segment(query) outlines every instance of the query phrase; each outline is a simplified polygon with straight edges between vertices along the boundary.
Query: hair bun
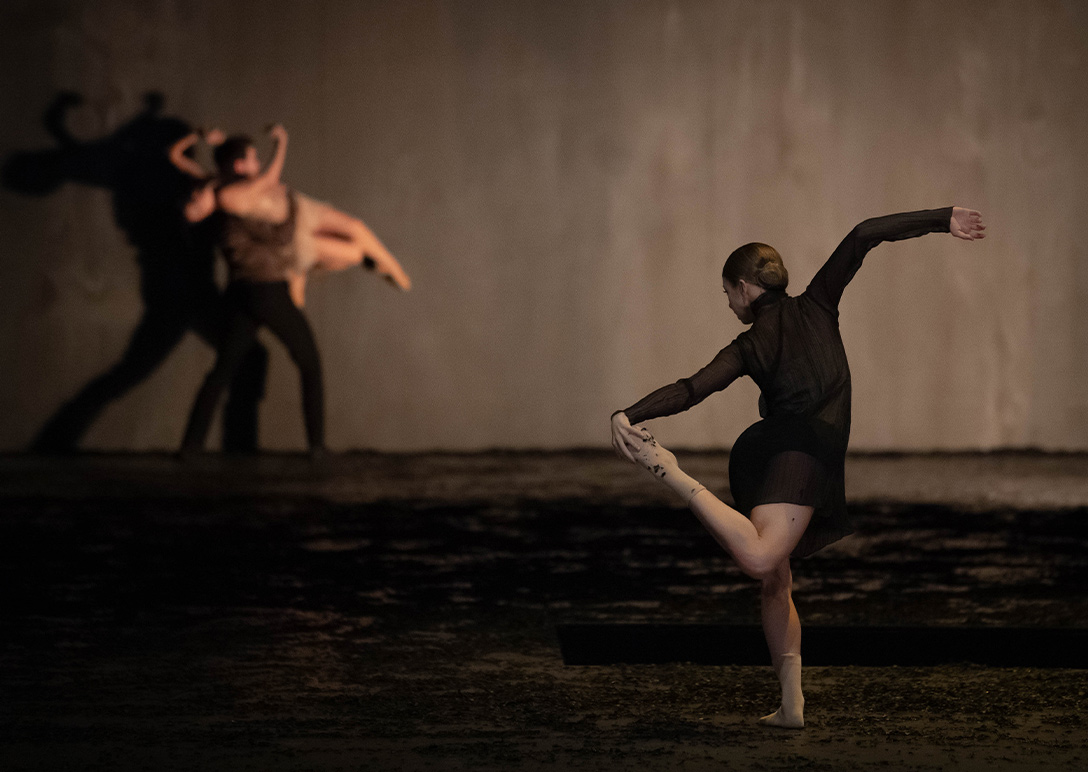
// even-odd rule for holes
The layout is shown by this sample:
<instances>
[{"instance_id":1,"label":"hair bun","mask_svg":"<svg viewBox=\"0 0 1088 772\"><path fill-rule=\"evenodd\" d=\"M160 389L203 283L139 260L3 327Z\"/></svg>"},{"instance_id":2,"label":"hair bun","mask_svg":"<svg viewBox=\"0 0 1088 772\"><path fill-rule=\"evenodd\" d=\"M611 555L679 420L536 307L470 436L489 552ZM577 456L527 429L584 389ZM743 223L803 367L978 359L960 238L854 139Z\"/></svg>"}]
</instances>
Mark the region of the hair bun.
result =
<instances>
[{"instance_id":1,"label":"hair bun","mask_svg":"<svg viewBox=\"0 0 1088 772\"><path fill-rule=\"evenodd\" d=\"M759 285L765 288L774 290L783 289L788 285L788 273L782 263L774 260L762 259L756 273L756 278Z\"/></svg>"},{"instance_id":2,"label":"hair bun","mask_svg":"<svg viewBox=\"0 0 1088 772\"><path fill-rule=\"evenodd\" d=\"M770 290L784 290L788 285L788 273L779 254L774 248L762 243L754 242L738 248L730 255L723 267L723 278L733 284L742 279Z\"/></svg>"}]
</instances>

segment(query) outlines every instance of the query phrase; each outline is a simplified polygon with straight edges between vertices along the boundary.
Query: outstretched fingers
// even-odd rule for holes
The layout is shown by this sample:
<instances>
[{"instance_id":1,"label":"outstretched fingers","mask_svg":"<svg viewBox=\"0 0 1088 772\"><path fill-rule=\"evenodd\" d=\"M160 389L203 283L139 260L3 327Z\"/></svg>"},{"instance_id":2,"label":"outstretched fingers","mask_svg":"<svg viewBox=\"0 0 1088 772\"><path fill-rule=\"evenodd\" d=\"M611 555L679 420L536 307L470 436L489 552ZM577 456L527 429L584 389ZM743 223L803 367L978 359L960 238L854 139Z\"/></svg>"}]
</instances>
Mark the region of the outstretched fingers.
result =
<instances>
[{"instance_id":1,"label":"outstretched fingers","mask_svg":"<svg viewBox=\"0 0 1088 772\"><path fill-rule=\"evenodd\" d=\"M956 237L966 240L976 240L984 238L986 227L982 222L982 217L980 212L959 207L954 207L950 223L950 233Z\"/></svg>"}]
</instances>

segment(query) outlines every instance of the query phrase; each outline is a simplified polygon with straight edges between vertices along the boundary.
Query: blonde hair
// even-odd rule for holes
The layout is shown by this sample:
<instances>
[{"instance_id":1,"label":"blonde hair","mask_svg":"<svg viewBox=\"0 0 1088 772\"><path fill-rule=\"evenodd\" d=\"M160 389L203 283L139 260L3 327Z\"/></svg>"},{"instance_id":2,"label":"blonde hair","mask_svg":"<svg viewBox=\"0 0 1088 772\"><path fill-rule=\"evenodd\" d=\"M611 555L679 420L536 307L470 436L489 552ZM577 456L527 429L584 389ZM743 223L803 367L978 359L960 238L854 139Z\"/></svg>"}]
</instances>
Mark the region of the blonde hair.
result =
<instances>
[{"instance_id":1,"label":"blonde hair","mask_svg":"<svg viewBox=\"0 0 1088 772\"><path fill-rule=\"evenodd\" d=\"M785 290L788 284L788 272L778 252L772 247L764 243L753 242L742 246L733 251L727 259L723 267L722 277L734 286L741 280L757 285L767 290Z\"/></svg>"}]
</instances>

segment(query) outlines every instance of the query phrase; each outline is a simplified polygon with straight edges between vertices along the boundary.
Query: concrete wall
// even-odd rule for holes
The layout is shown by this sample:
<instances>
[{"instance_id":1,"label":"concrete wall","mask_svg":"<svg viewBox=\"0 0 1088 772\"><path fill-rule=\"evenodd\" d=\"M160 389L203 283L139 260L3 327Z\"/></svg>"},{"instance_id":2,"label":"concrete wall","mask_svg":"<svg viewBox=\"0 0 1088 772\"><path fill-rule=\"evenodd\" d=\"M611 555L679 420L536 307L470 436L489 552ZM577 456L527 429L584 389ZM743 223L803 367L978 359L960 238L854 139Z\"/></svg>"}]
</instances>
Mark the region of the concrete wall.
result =
<instances>
[{"instance_id":1,"label":"concrete wall","mask_svg":"<svg viewBox=\"0 0 1088 772\"><path fill-rule=\"evenodd\" d=\"M1078 224L1087 208L1088 6L1078 2L614 2L182 0L7 1L0 8L0 157L52 146L40 116L59 90L77 90L86 101L69 112L72 132L86 141L109 134L139 112L144 91L162 91L167 115L252 132L279 120L291 131L287 181L366 219L417 281L412 293L400 295L362 272L334 275L313 286L308 310L326 363L330 446L390 449L606 445L608 413L699 367L741 330L720 293L720 263L741 242L767 240L783 253L798 293L844 234L862 218L901 210L957 204L982 209L990 228L986 241L970 244L943 235L883 246L873 253L843 298L842 327L854 375L855 449L1040 447L1088 450L1088 260ZM0 190L0 278L7 300L0 312L0 449L23 448L60 405L121 356L142 314L141 271L116 219L110 191L70 181L39 197ZM107 408L86 434L84 448L173 448L213 351L189 334L148 378ZM667 443L726 447L755 416L756 388L747 380L655 430ZM280 347L269 340L274 359L260 427L266 447L298 448L303 442L296 373Z\"/></svg>"}]
</instances>

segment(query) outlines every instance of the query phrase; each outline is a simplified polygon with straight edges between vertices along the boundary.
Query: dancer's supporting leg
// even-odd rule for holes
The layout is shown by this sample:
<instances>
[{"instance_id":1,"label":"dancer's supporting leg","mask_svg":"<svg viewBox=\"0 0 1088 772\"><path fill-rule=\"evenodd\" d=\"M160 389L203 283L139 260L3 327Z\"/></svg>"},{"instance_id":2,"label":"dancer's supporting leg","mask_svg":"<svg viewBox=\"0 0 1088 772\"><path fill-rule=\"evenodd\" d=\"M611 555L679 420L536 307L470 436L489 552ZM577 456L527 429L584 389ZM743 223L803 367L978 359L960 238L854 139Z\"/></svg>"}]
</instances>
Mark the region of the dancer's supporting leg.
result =
<instances>
[{"instance_id":1,"label":"dancer's supporting leg","mask_svg":"<svg viewBox=\"0 0 1088 772\"><path fill-rule=\"evenodd\" d=\"M789 555L803 534L813 513L812 507L781 503L754 506L750 520L706 491L700 491L689 504L697 517L747 574L762 582L761 613L764 631L774 668L782 689L782 704L776 712L760 720L763 725L787 728L803 728L803 699L801 690L800 623L791 597L792 579L789 564Z\"/></svg>"},{"instance_id":2,"label":"dancer's supporting leg","mask_svg":"<svg viewBox=\"0 0 1088 772\"><path fill-rule=\"evenodd\" d=\"M299 371L304 418L310 453L319 454L324 451L324 403L323 380L320 357L312 330L305 316L291 300L286 283L279 282L256 286L260 291L251 306L252 310L258 321L267 327L284 345Z\"/></svg>"},{"instance_id":3,"label":"dancer's supporting leg","mask_svg":"<svg viewBox=\"0 0 1088 772\"><path fill-rule=\"evenodd\" d=\"M751 520L720 500L680 469L673 454L659 444L645 431L643 443L634 451L638 462L682 497L717 542L730 554L745 573L763 582L763 619L765 635L783 691L783 703L779 710L762 720L765 725L799 729L803 725L803 700L800 687L800 624L792 600L788 558L807 527L813 513L813 507L782 503L754 506Z\"/></svg>"},{"instance_id":4,"label":"dancer's supporting leg","mask_svg":"<svg viewBox=\"0 0 1088 772\"><path fill-rule=\"evenodd\" d=\"M763 627L773 666L780 682L782 695L781 705L776 712L759 720L761 724L786 728L800 728L804 726L803 714L804 700L801 687L801 629L798 615L792 600L792 576L787 558L774 571L762 578L761 613Z\"/></svg>"}]
</instances>

